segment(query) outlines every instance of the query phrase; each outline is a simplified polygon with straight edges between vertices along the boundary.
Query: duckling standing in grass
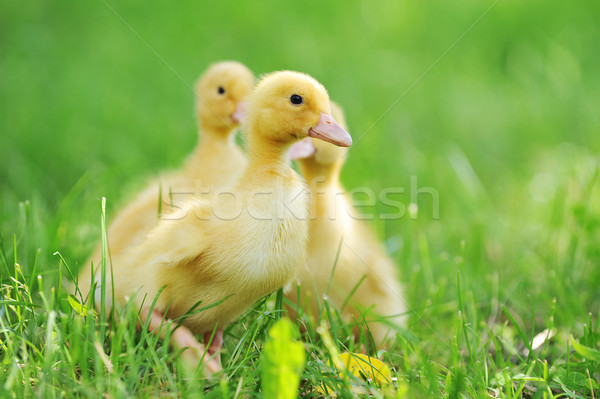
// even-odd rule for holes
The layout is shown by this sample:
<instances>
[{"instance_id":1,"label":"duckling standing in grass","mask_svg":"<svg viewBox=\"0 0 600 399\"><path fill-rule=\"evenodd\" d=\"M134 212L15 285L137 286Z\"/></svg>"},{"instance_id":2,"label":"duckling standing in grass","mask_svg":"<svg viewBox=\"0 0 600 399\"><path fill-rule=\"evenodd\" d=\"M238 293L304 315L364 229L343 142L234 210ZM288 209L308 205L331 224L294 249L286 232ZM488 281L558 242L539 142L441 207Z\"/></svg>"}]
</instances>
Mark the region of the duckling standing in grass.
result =
<instances>
[{"instance_id":1,"label":"duckling standing in grass","mask_svg":"<svg viewBox=\"0 0 600 399\"><path fill-rule=\"evenodd\" d=\"M204 334L207 344L212 331L216 332L208 353L216 355L222 340L223 328L238 317L256 301L286 284L305 263L309 207L305 183L289 165L288 151L292 143L310 136L341 146L351 146L351 136L331 118L328 94L322 85L307 75L286 71L269 74L257 86L249 101L247 119L244 126L248 139L248 168L226 195L191 199L168 220L162 220L142 244L113 259L114 293L121 306L128 297L139 307L148 306L164 286L151 316L150 326L160 325L162 316L172 319L183 316L199 302L205 310L186 316L184 324L191 332L172 339L175 347L201 348L192 342L192 333ZM208 368L218 369L211 359L207 364Z\"/></svg>"},{"instance_id":2,"label":"duckling standing in grass","mask_svg":"<svg viewBox=\"0 0 600 399\"><path fill-rule=\"evenodd\" d=\"M367 224L356 217L360 215L353 207L339 179L340 173L345 160L346 149L308 138L295 144L290 151L290 158L298 160L301 171L311 189L312 207L309 235L307 263L299 274L301 296L299 305L297 290L292 290L287 294L287 298L312 317L318 317L320 304L326 294L331 303L348 319L354 319L359 326L363 324L361 313L367 313L368 326L376 344L380 345L393 336L388 326L375 320L381 315L387 322L397 325L403 325L403 315L406 310L401 288L396 275L396 266L384 250ZM332 117L346 128L343 112L337 104L331 103ZM355 334L359 334L359 329L355 327ZM338 248L340 252L336 263Z\"/></svg>"},{"instance_id":3,"label":"duckling standing in grass","mask_svg":"<svg viewBox=\"0 0 600 399\"><path fill-rule=\"evenodd\" d=\"M251 71L240 62L226 61L211 65L196 84L197 103L196 108L200 135L198 145L181 170L168 173L155 180L133 200L119 212L108 228L107 235L110 253L114 257L132 245L140 243L159 220L159 201L162 201L162 215L172 211L171 202L173 198L177 201L197 193L199 187L206 191L231 185L241 176L247 164L246 157L240 148L234 142L234 131L240 125L245 109L245 100L252 90L254 83L254 77ZM85 263L79 278L79 288L86 295L90 285L91 262L97 270L101 259L101 249L99 244L90 259Z\"/></svg>"}]
</instances>

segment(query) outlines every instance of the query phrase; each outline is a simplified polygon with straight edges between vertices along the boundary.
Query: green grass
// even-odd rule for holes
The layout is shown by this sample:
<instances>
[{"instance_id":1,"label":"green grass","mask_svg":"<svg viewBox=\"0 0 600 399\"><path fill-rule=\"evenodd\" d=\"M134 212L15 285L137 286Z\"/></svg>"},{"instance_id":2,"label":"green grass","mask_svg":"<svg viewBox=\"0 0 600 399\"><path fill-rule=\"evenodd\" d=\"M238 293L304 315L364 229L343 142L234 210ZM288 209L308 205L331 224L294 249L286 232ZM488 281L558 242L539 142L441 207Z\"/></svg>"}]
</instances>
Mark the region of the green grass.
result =
<instances>
[{"instance_id":1,"label":"green grass","mask_svg":"<svg viewBox=\"0 0 600 399\"><path fill-rule=\"evenodd\" d=\"M261 301L226 331L224 357L226 379L205 380L181 367L175 353L153 335L136 330L133 311L108 326L97 316L76 313L58 281L77 271L100 238L100 197L107 197L107 219L156 172L179 165L196 143L191 84L209 63L223 59L238 59L259 74L286 68L307 72L322 82L345 109L355 142L342 176L346 187L407 187L396 199L405 205L417 201L418 216L372 222L397 262L411 312L407 330L399 331L395 346L382 357L397 378L397 392L408 397L599 397L598 318L600 311L600 73L599 2L519 1L344 2L325 4L312 0L298 3L254 2L246 4L115 2L0 2L0 281L0 388L2 397L96 395L107 392L109 396L261 396L260 367L269 329L280 314L276 298ZM307 356L298 394L316 397L315 384L339 384L327 362L333 354L312 324L302 338ZM348 338L349 327L338 321L330 308L334 348L359 352L360 346ZM430 196L411 197L411 176L417 176L418 187L432 187L439 193L440 215L434 219ZM532 337L547 330L556 334L531 351ZM165 62L159 59L106 4L110 6ZM350 397L349 382L341 382L339 396ZM394 391L370 387L372 395L394 395ZM390 210L380 203L364 212L384 213Z\"/></svg>"}]
</instances>

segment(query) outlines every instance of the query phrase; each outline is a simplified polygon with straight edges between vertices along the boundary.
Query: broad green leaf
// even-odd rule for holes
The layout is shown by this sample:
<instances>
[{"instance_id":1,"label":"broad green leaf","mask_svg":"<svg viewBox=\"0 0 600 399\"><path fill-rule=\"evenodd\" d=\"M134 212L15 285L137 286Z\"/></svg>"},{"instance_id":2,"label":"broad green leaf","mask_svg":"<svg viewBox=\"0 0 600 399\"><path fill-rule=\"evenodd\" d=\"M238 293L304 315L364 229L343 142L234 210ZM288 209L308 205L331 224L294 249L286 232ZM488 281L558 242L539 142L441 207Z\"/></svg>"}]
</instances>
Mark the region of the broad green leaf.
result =
<instances>
[{"instance_id":1,"label":"broad green leaf","mask_svg":"<svg viewBox=\"0 0 600 399\"><path fill-rule=\"evenodd\" d=\"M572 372L568 374L567 381L566 381L569 386L577 386L578 388L587 386L588 384L588 380L586 376L582 373L578 372Z\"/></svg>"},{"instance_id":2,"label":"broad green leaf","mask_svg":"<svg viewBox=\"0 0 600 399\"><path fill-rule=\"evenodd\" d=\"M269 332L269 337L264 347L261 374L263 396L268 399L290 399L298 397L298 388L301 375L303 371L306 356L303 344L294 339L295 334L295 327L288 318L282 318L275 323Z\"/></svg>"},{"instance_id":3,"label":"broad green leaf","mask_svg":"<svg viewBox=\"0 0 600 399\"><path fill-rule=\"evenodd\" d=\"M600 351L596 349L591 348L581 344L572 337L571 336L570 340L573 347L575 351L584 357L588 360L593 361L600 361Z\"/></svg>"}]
</instances>

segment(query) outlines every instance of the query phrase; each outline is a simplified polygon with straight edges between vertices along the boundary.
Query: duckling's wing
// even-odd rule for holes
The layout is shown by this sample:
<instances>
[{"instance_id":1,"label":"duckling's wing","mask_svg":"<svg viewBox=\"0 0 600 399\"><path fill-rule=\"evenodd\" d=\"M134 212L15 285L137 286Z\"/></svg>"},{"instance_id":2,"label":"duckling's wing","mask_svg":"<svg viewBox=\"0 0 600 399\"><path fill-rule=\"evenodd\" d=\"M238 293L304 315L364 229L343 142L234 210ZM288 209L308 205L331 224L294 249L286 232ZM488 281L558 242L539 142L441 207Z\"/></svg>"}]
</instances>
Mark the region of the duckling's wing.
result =
<instances>
[{"instance_id":1,"label":"duckling's wing","mask_svg":"<svg viewBox=\"0 0 600 399\"><path fill-rule=\"evenodd\" d=\"M136 250L138 260L143 264L149 264L169 266L175 266L192 258L196 258L205 251L209 243L206 231L208 222L212 213L209 201L194 200L184 204L180 209L165 216L149 234L146 239Z\"/></svg>"}]
</instances>

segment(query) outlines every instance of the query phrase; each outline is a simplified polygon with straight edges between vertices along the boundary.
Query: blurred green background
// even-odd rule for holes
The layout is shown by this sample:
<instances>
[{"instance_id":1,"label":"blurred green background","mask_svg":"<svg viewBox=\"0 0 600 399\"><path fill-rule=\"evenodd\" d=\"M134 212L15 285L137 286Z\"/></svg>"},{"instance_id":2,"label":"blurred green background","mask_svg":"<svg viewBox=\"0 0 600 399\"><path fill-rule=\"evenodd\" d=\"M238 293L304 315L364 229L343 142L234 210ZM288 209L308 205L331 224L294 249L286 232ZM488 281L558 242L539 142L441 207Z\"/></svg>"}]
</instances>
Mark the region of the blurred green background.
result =
<instances>
[{"instance_id":1,"label":"blurred green background","mask_svg":"<svg viewBox=\"0 0 600 399\"><path fill-rule=\"evenodd\" d=\"M258 74L289 68L314 75L345 109L351 132L356 139L342 177L347 188L363 186L377 190L394 185L408 189L396 199L409 206L411 176L417 176L419 187L432 187L439 193L440 217L434 221L430 196L419 195L419 217L373 222L400 267L410 306L427 320L429 310L439 317L456 298L456 277L458 269L484 314L493 314L496 305L504 302L525 316L533 303L540 321L548 315L552 299L557 297L557 318L569 326L599 305L600 218L597 177L600 140L600 3L596 1L441 1L250 2L40 1L30 2L2 1L0 10L0 235L8 249L15 234L21 255L32 258L41 247L40 265L52 271L59 261L52 253L60 251L73 268L78 268L100 236L98 198L107 196L109 216L156 172L179 165L197 142L194 97L189 87L210 63L227 58L242 61Z\"/></svg>"}]
</instances>

